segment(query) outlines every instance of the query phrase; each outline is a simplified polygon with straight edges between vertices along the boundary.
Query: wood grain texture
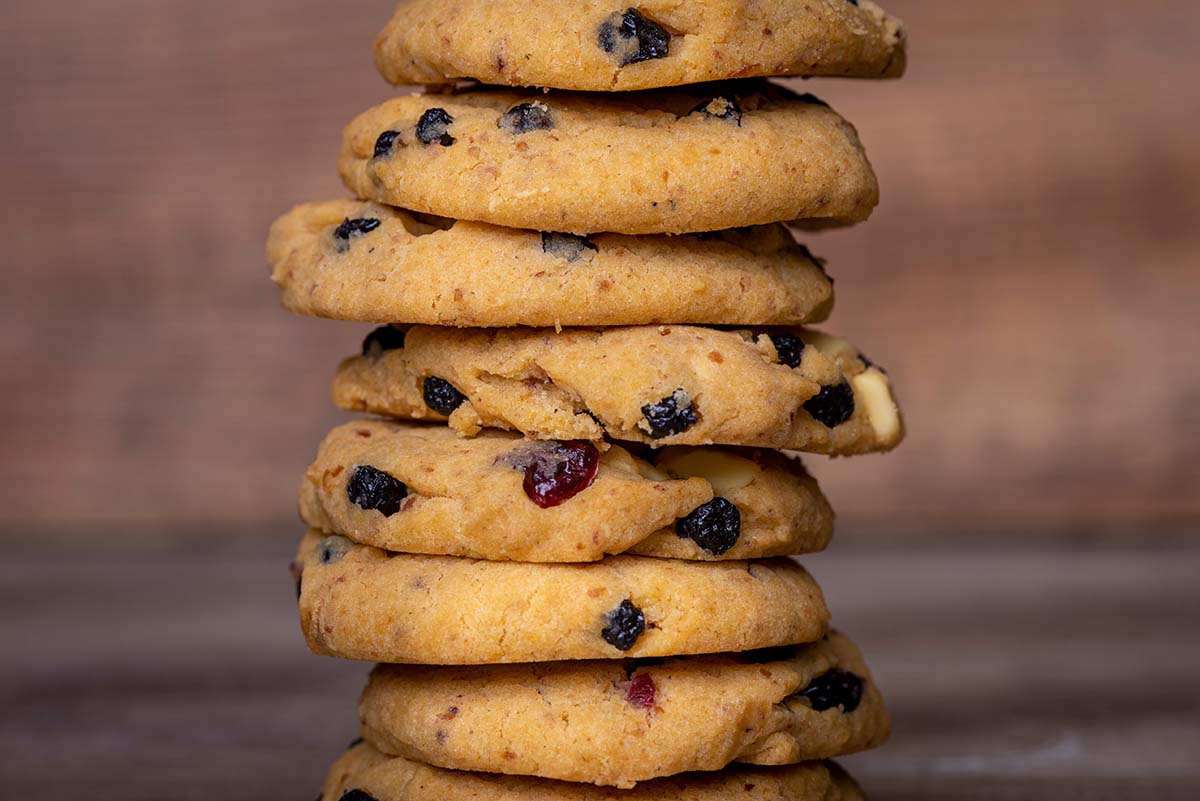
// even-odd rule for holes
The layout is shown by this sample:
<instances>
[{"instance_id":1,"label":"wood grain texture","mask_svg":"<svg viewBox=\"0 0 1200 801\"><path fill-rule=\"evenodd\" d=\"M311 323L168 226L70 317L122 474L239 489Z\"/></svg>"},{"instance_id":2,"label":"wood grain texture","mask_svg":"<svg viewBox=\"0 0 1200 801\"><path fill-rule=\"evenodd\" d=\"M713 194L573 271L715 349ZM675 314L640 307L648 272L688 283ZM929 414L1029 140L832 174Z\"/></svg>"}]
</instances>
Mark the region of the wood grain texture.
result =
<instances>
[{"instance_id":1,"label":"wood grain texture","mask_svg":"<svg viewBox=\"0 0 1200 801\"><path fill-rule=\"evenodd\" d=\"M1200 296L1200 150L1200 96L1193 87L1200 63L1200 4L1118 0L979 3L891 0L912 29L911 73L900 83L806 83L857 123L881 178L885 202L867 226L810 239L838 279L839 308L829 327L849 334L893 374L909 413L911 440L893 456L832 463L812 459L848 529L882 537L1046 534L1162 536L1194 532L1200 517L1200 371L1194 352ZM6 188L0 207L10 225L0 286L0 488L5 531L90 531L103 524L114 536L275 523L290 516L295 485L321 434L337 418L327 401L328 380L336 360L356 346L363 327L291 317L281 312L261 256L268 222L291 203L341 195L334 167L341 125L390 93L371 65L370 41L389 13L390 0L337 4L312 0L125 0L71 5L9 0L0 32L0 160Z\"/></svg>"},{"instance_id":2,"label":"wood grain texture","mask_svg":"<svg viewBox=\"0 0 1200 801\"><path fill-rule=\"evenodd\" d=\"M883 749L843 760L874 800L1191 801L1200 796L1199 643L1192 633L1200 600L1200 552L1195 548L998 548L988 551L921 546L843 550L804 561L824 583L837 624L860 643L896 721L892 738ZM295 529L249 543L185 539L184 544L152 548L109 546L56 551L42 546L10 549L0 564L0 637L7 655L0 663L0 781L5 798L56 801L83 797L143 801L298 799L313 797L325 767L356 734L355 705L368 665L312 656L302 646L288 565Z\"/></svg>"}]
</instances>

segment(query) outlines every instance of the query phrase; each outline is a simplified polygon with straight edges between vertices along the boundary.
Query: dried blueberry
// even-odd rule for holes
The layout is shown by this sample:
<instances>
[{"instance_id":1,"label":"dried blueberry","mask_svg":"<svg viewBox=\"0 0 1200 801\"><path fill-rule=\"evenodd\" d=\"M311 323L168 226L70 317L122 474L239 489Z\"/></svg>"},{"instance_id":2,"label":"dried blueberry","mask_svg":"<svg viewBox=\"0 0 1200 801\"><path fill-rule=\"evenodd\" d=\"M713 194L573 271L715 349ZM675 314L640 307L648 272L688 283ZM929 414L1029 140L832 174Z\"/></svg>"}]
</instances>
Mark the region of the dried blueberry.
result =
<instances>
[{"instance_id":1,"label":"dried blueberry","mask_svg":"<svg viewBox=\"0 0 1200 801\"><path fill-rule=\"evenodd\" d=\"M368 793L360 789L352 789L345 792L339 799L339 801L378 801Z\"/></svg>"},{"instance_id":2,"label":"dried blueberry","mask_svg":"<svg viewBox=\"0 0 1200 801\"><path fill-rule=\"evenodd\" d=\"M541 232L542 250L546 254L572 262L579 261L599 249L586 237L567 233Z\"/></svg>"},{"instance_id":3,"label":"dried blueberry","mask_svg":"<svg viewBox=\"0 0 1200 801\"><path fill-rule=\"evenodd\" d=\"M840 706L844 712L850 713L859 707L863 691L863 680L858 676L850 672L834 669L812 680L808 686L798 694L808 699L814 711L823 711Z\"/></svg>"},{"instance_id":4,"label":"dried blueberry","mask_svg":"<svg viewBox=\"0 0 1200 801\"><path fill-rule=\"evenodd\" d=\"M334 229L333 236L338 252L346 252L349 248L349 240L354 237L362 236L380 227L381 221L375 218L358 218L354 219L347 218Z\"/></svg>"},{"instance_id":5,"label":"dried blueberry","mask_svg":"<svg viewBox=\"0 0 1200 801\"><path fill-rule=\"evenodd\" d=\"M595 445L587 441L554 442L550 447L542 447L532 451L525 469L523 488L528 497L539 507L546 508L557 506L591 486L597 474L600 454Z\"/></svg>"},{"instance_id":6,"label":"dried blueberry","mask_svg":"<svg viewBox=\"0 0 1200 801\"><path fill-rule=\"evenodd\" d=\"M853 391L848 382L844 381L838 384L822 386L818 394L805 402L802 407L815 419L827 427L832 428L843 423L851 417L855 410L855 401Z\"/></svg>"},{"instance_id":7,"label":"dried blueberry","mask_svg":"<svg viewBox=\"0 0 1200 801\"><path fill-rule=\"evenodd\" d=\"M419 119L416 128L416 136L419 141L427 145L437 143L445 147L453 145L456 139L448 133L448 128L455 120L443 108L430 108L423 113Z\"/></svg>"},{"instance_id":8,"label":"dried blueberry","mask_svg":"<svg viewBox=\"0 0 1200 801\"><path fill-rule=\"evenodd\" d=\"M649 709L655 706L656 700L656 686L651 676L647 672L633 677L626 691L626 700L630 705L640 709Z\"/></svg>"},{"instance_id":9,"label":"dried blueberry","mask_svg":"<svg viewBox=\"0 0 1200 801\"><path fill-rule=\"evenodd\" d=\"M497 126L514 134L523 134L536 130L552 130L555 126L548 107L543 103L536 101L523 103L513 107L499 118Z\"/></svg>"},{"instance_id":10,"label":"dried blueberry","mask_svg":"<svg viewBox=\"0 0 1200 801\"><path fill-rule=\"evenodd\" d=\"M668 53L671 36L669 32L656 23L644 17L635 8L629 8L624 13L615 12L602 22L598 31L598 44L605 52L614 56L622 66L634 63L665 57Z\"/></svg>"},{"instance_id":11,"label":"dried blueberry","mask_svg":"<svg viewBox=\"0 0 1200 801\"><path fill-rule=\"evenodd\" d=\"M633 604L630 600L626 599L615 609L606 616L606 624L602 630L601 635L605 641L622 651L627 651L633 647L636 642L644 632L646 625L644 616L641 610Z\"/></svg>"},{"instance_id":12,"label":"dried blueberry","mask_svg":"<svg viewBox=\"0 0 1200 801\"><path fill-rule=\"evenodd\" d=\"M706 116L731 122L741 127L742 111L734 99L717 97L704 102L692 109L691 113L702 113Z\"/></svg>"},{"instance_id":13,"label":"dried blueberry","mask_svg":"<svg viewBox=\"0 0 1200 801\"><path fill-rule=\"evenodd\" d=\"M389 326L381 326L372 331L364 340L362 344L362 355L371 358L377 358L387 351L401 349L405 346L405 331Z\"/></svg>"},{"instance_id":14,"label":"dried blueberry","mask_svg":"<svg viewBox=\"0 0 1200 801\"><path fill-rule=\"evenodd\" d=\"M387 473L367 465L361 465L356 467L347 483L346 491L350 501L365 510L376 510L381 512L386 518L400 511L403 502L408 494L408 488L404 483Z\"/></svg>"},{"instance_id":15,"label":"dried blueberry","mask_svg":"<svg viewBox=\"0 0 1200 801\"><path fill-rule=\"evenodd\" d=\"M324 538L318 545L317 553L318 559L322 564L331 564L341 560L352 546L350 540L341 536L333 535Z\"/></svg>"},{"instance_id":16,"label":"dried blueberry","mask_svg":"<svg viewBox=\"0 0 1200 801\"><path fill-rule=\"evenodd\" d=\"M684 517L677 520L675 527L676 533L681 537L691 539L704 550L714 555L720 555L731 549L737 542L740 536L741 517L737 506L724 498L718 497L700 506Z\"/></svg>"},{"instance_id":17,"label":"dried blueberry","mask_svg":"<svg viewBox=\"0 0 1200 801\"><path fill-rule=\"evenodd\" d=\"M381 133L377 139L374 148L374 157L379 158L391 155L396 139L402 135L399 131L392 130L388 130Z\"/></svg>"},{"instance_id":18,"label":"dried blueberry","mask_svg":"<svg viewBox=\"0 0 1200 801\"><path fill-rule=\"evenodd\" d=\"M806 346L801 337L788 333L776 333L767 335L776 350L778 362L792 368L798 368L801 364L803 352Z\"/></svg>"},{"instance_id":19,"label":"dried blueberry","mask_svg":"<svg viewBox=\"0 0 1200 801\"><path fill-rule=\"evenodd\" d=\"M693 407L688 393L682 389L678 389L669 396L655 403L644 405L642 409L650 436L656 439L680 433L694 425L699 419Z\"/></svg>"},{"instance_id":20,"label":"dried blueberry","mask_svg":"<svg viewBox=\"0 0 1200 801\"><path fill-rule=\"evenodd\" d=\"M445 380L431 375L423 381L423 397L427 406L438 413L449 416L466 401L466 396Z\"/></svg>"}]
</instances>

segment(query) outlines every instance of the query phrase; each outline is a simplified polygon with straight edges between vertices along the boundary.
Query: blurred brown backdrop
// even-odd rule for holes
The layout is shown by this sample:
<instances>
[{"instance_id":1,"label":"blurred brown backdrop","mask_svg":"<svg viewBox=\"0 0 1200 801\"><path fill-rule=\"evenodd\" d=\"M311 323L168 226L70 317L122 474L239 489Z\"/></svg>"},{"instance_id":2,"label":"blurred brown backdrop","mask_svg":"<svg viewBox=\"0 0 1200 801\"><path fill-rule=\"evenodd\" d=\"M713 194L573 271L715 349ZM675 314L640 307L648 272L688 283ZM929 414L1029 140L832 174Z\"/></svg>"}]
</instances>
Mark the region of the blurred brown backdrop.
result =
<instances>
[{"instance_id":1,"label":"blurred brown backdrop","mask_svg":"<svg viewBox=\"0 0 1200 801\"><path fill-rule=\"evenodd\" d=\"M810 458L841 513L844 528L868 536L1176 536L1194 533L1200 518L1200 370L1194 349L1200 337L1200 91L1200 5L1164 2L1027 0L990 4L935 0L893 0L888 6L912 25L911 74L901 83L816 82L809 86L858 125L884 185L885 201L870 224L809 240L837 277L840 305L830 328L847 333L892 372L906 405L912 435L896 455L835 463ZM0 158L7 237L0 294L0 529L10 534L136 536L291 530L294 486L325 429L337 418L326 397L335 360L356 347L364 327L288 316L280 310L261 255L267 224L291 203L340 195L334 164L342 123L391 91L372 70L370 44L392 2L110 0L64 7L31 0L8 0L0 33Z\"/></svg>"}]
</instances>

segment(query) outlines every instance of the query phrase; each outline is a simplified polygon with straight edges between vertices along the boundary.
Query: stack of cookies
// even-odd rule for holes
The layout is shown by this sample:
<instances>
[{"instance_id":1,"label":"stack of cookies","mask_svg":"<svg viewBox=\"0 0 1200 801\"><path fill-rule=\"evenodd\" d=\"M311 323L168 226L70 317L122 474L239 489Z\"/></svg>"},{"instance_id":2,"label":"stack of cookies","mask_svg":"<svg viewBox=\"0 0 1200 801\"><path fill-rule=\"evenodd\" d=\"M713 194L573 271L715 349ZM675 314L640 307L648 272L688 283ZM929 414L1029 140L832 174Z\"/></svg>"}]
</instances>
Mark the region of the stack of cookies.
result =
<instances>
[{"instance_id":1,"label":"stack of cookies","mask_svg":"<svg viewBox=\"0 0 1200 801\"><path fill-rule=\"evenodd\" d=\"M358 705L363 737L329 770L324 801L759 799L859 799L854 783L827 759L879 745L889 726L880 695L853 643L833 630L818 584L790 556L820 551L830 540L834 512L791 450L839 456L884 451L899 443L904 431L886 374L846 340L802 326L824 321L833 305L832 279L787 227L820 228L861 222L878 202L877 183L853 127L819 99L763 80L769 76L897 77L905 66L903 29L870 0L645 2L634 8L607 0L405 0L376 43L377 64L389 82L432 87L365 111L346 128L339 172L357 198L300 206L274 223L267 252L288 309L311 315L381 324L337 370L332 395L342 409L379 415L343 424L328 435L302 481L299 512L309 528L294 564L303 633L315 653L378 662Z\"/></svg>"}]
</instances>

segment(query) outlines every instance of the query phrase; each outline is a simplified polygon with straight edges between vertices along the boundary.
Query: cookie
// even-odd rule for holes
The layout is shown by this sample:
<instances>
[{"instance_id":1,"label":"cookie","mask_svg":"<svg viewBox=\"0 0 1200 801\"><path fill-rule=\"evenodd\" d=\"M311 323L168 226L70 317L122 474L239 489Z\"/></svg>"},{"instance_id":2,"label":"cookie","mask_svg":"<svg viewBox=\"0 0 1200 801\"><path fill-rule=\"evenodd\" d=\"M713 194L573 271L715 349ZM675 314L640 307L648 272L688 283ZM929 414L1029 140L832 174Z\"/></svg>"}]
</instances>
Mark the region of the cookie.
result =
<instances>
[{"instance_id":1,"label":"cookie","mask_svg":"<svg viewBox=\"0 0 1200 801\"><path fill-rule=\"evenodd\" d=\"M467 440L445 427L361 419L334 429L324 440L300 487L300 517L310 526L390 551L530 562L586 562L621 552L695 560L735 560L820 551L829 543L834 514L815 483L799 462L772 451L676 447L656 453L653 465L621 447L583 441L529 441L512 434L489 430Z\"/></svg>"},{"instance_id":2,"label":"cookie","mask_svg":"<svg viewBox=\"0 0 1200 801\"><path fill-rule=\"evenodd\" d=\"M726 330L685 326L649 326L555 331L547 329L453 329L419 326L408 330L402 347L347 359L338 369L333 386L334 403L345 409L416 419L446 419L460 434L475 435L482 426L517 430L534 439L599 440L605 436L655 445L748 445L842 455L889 450L903 438L903 425L885 373L843 340L804 329Z\"/></svg>"},{"instance_id":3,"label":"cookie","mask_svg":"<svg viewBox=\"0 0 1200 801\"><path fill-rule=\"evenodd\" d=\"M300 619L310 649L319 654L371 661L430 664L488 664L584 659L610 659L737 651L814 641L824 635L829 616L818 586L803 568L788 559L705 563L617 555L591 564L535 564L479 561L454 557L396 554L311 531L303 539L295 562L300 586Z\"/></svg>"},{"instance_id":4,"label":"cookie","mask_svg":"<svg viewBox=\"0 0 1200 801\"><path fill-rule=\"evenodd\" d=\"M358 705L364 737L382 751L452 769L532 776L629 788L638 782L686 772L720 770L733 761L764 765L780 765L839 756L878 746L887 736L890 719L857 649L842 634L832 633L819 643L738 655L684 657L663 662L579 662L457 668L387 665L376 667Z\"/></svg>"},{"instance_id":5,"label":"cookie","mask_svg":"<svg viewBox=\"0 0 1200 801\"><path fill-rule=\"evenodd\" d=\"M421 215L369 202L343 200L299 206L274 223L268 241L268 259L288 310L345 320L487 327L610 325L693 322L710 324L785 325L818 322L827 317L833 305L833 286L820 263L779 224L702 235L634 237L603 233L588 237L515 229Z\"/></svg>"},{"instance_id":6,"label":"cookie","mask_svg":"<svg viewBox=\"0 0 1200 801\"><path fill-rule=\"evenodd\" d=\"M824 103L763 82L691 86L687 91L638 93L613 96L477 89L450 94L426 94L395 98L360 115L346 129L340 163L341 178L360 197L425 213L519 228L583 235L602 231L633 234L701 232L802 219L845 225L865 220L878 201L878 184L854 128Z\"/></svg>"},{"instance_id":7,"label":"cookie","mask_svg":"<svg viewBox=\"0 0 1200 801\"><path fill-rule=\"evenodd\" d=\"M509 776L448 770L397 757L387 758L366 742L355 745L331 767L318 801L661 801L666 798L675 801L865 801L860 789L840 767L831 762L810 762L786 767L766 768L732 767L720 772L689 774L646 782L626 791L592 785L520 776Z\"/></svg>"},{"instance_id":8,"label":"cookie","mask_svg":"<svg viewBox=\"0 0 1200 801\"><path fill-rule=\"evenodd\" d=\"M376 62L384 78L395 84L435 84L470 78L486 83L590 91L634 90L755 76L844 76L868 78L898 78L905 69L905 37L902 23L868 0L779 0L775 2L732 0L681 3L674 0L651 0L635 6L615 0L563 3L559 0L404 0L375 43Z\"/></svg>"}]
</instances>

